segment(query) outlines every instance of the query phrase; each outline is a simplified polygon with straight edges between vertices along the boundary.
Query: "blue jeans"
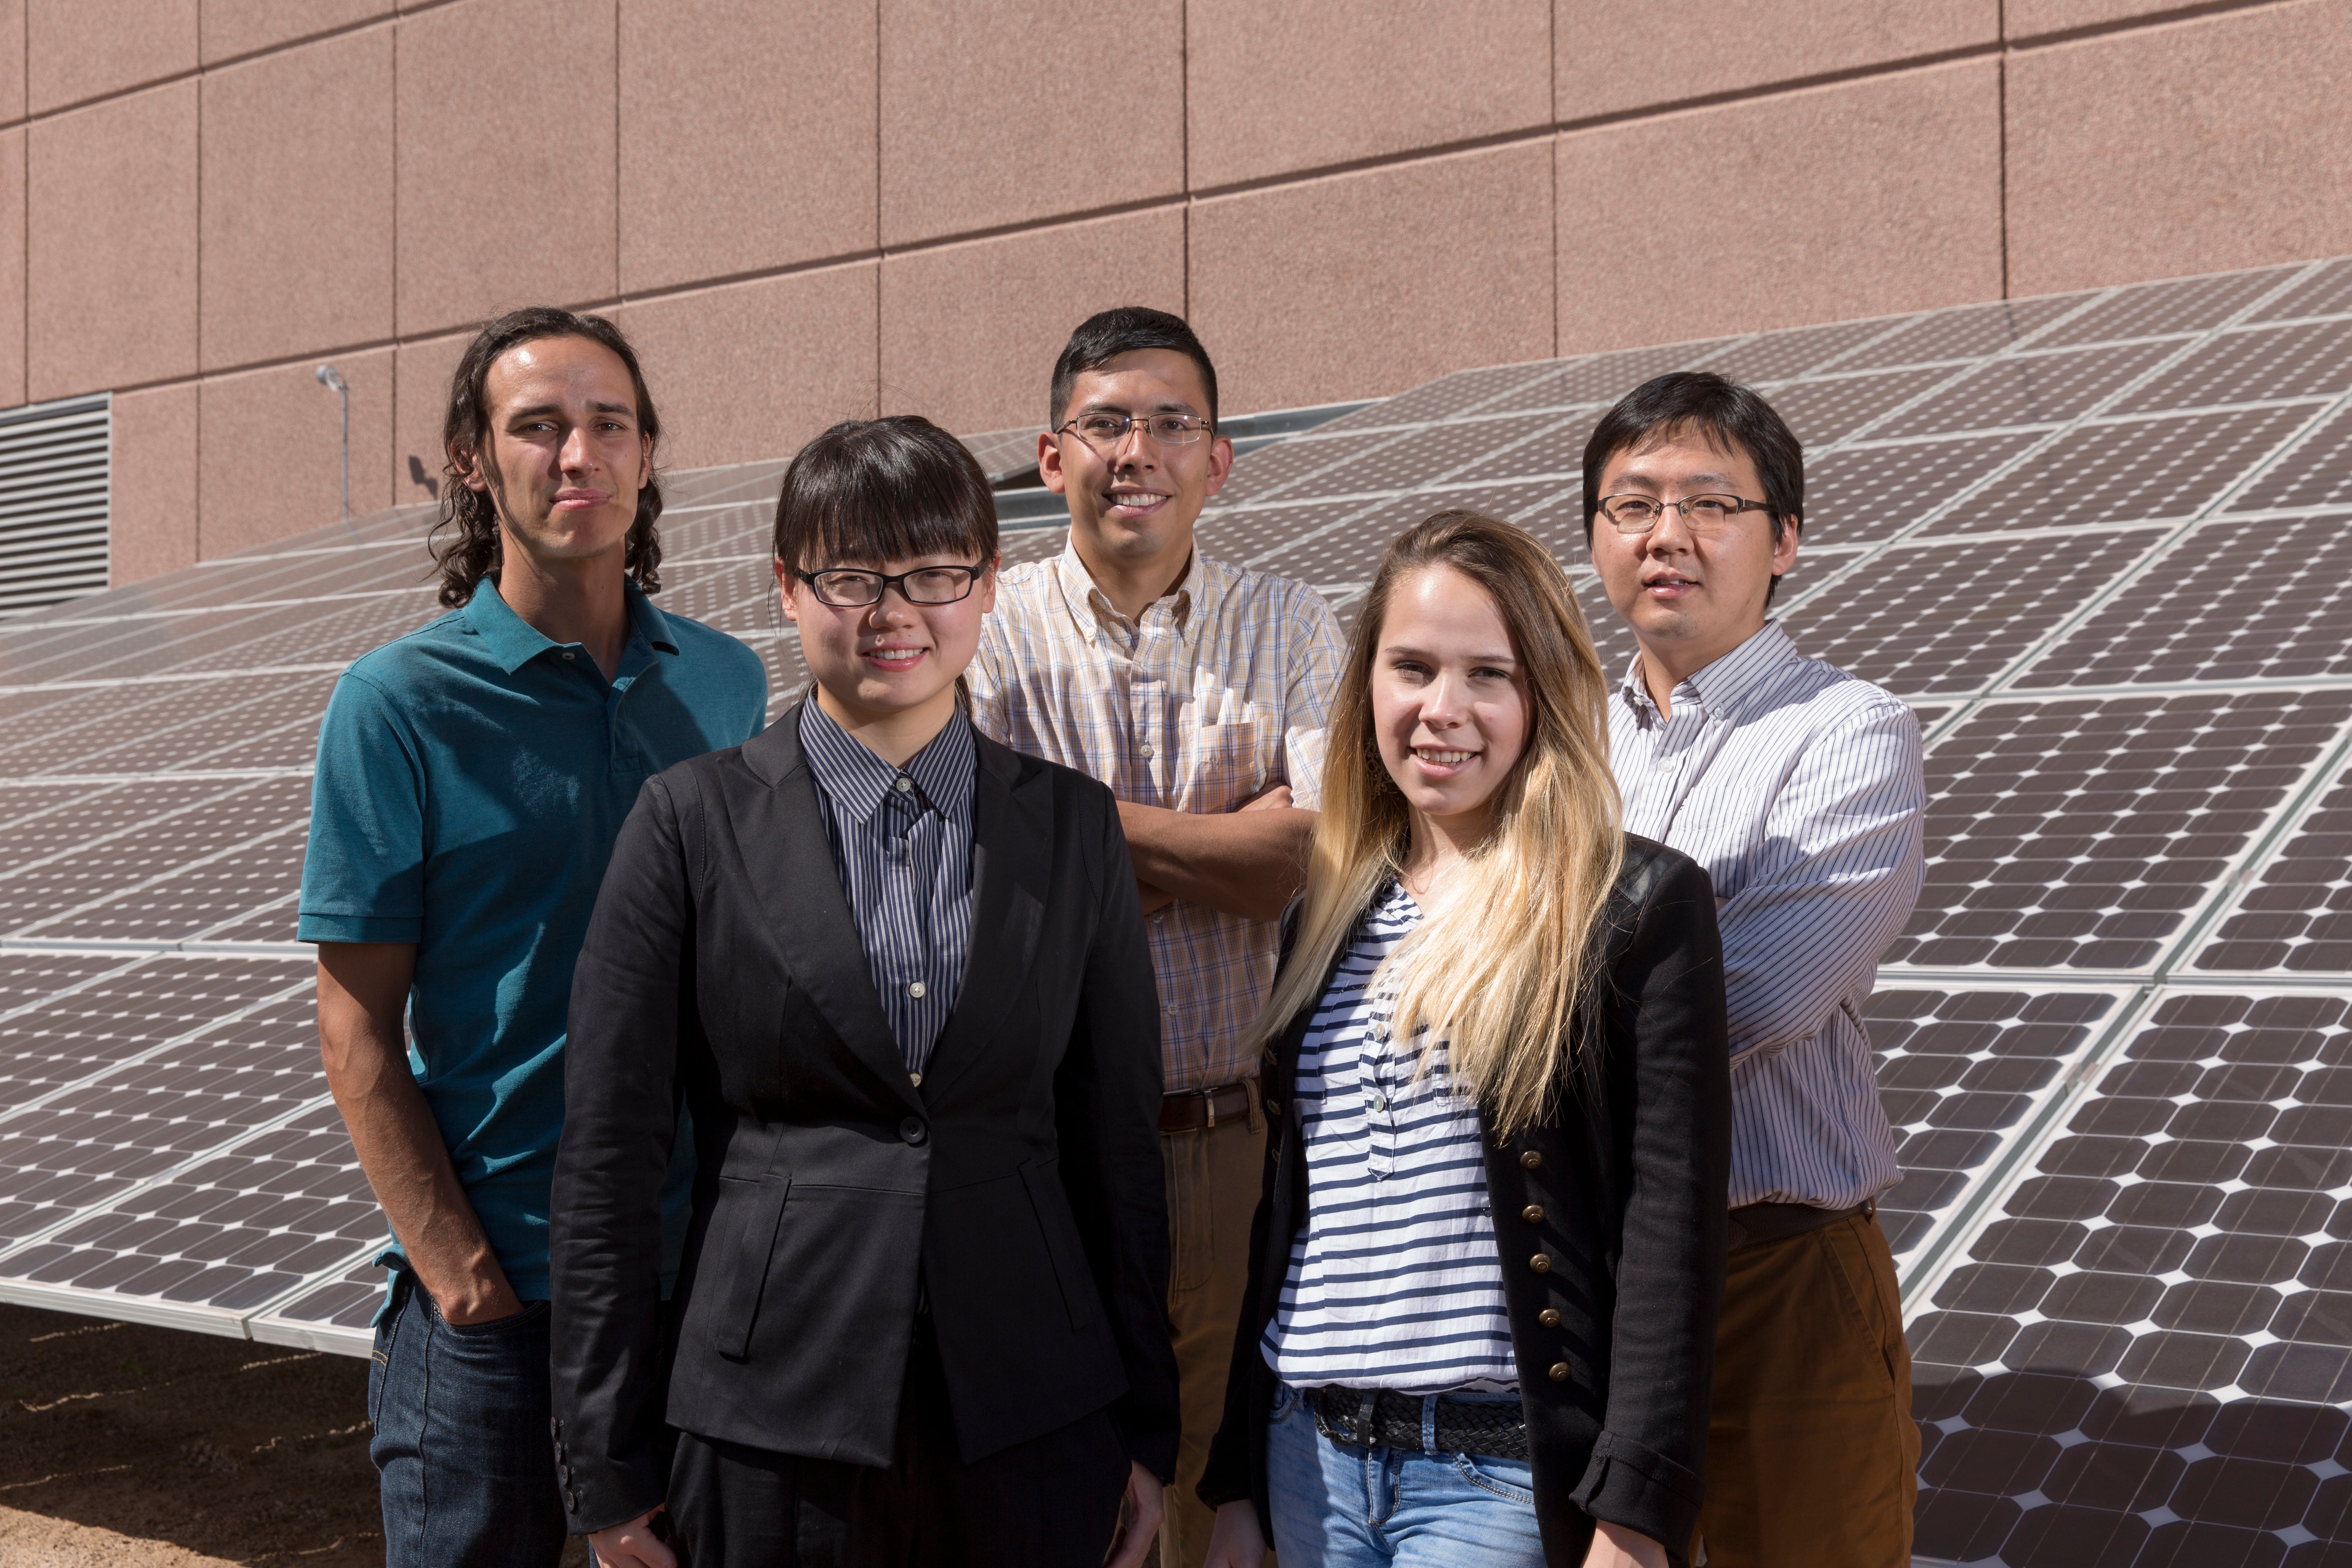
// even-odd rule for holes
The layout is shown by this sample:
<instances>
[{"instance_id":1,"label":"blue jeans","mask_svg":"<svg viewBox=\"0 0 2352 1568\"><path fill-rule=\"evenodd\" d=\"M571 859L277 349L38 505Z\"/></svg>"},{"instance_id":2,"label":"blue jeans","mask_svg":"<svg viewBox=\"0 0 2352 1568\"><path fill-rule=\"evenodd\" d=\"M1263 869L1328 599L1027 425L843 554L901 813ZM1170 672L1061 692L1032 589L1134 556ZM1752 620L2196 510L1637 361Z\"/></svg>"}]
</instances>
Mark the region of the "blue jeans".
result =
<instances>
[{"instance_id":1,"label":"blue jeans","mask_svg":"<svg viewBox=\"0 0 2352 1568\"><path fill-rule=\"evenodd\" d=\"M565 1521L558 1489L551 1433L549 1308L546 1302L530 1303L516 1316L479 1325L454 1326L444 1321L424 1289L404 1270L395 1273L392 1300L378 1323L370 1374L369 1412L374 1429L369 1455L379 1470L387 1568L554 1568L565 1543Z\"/></svg>"},{"instance_id":2,"label":"blue jeans","mask_svg":"<svg viewBox=\"0 0 2352 1568\"><path fill-rule=\"evenodd\" d=\"M1533 1505L1532 1473L1528 1463L1478 1456L1341 1446L1320 1435L1305 1399L1286 1384L1278 1388L1269 1425L1267 1462L1272 1544L1283 1568L1544 1568L1543 1550ZM1424 1402L1424 1434L1434 1418L1434 1396Z\"/></svg>"}]
</instances>

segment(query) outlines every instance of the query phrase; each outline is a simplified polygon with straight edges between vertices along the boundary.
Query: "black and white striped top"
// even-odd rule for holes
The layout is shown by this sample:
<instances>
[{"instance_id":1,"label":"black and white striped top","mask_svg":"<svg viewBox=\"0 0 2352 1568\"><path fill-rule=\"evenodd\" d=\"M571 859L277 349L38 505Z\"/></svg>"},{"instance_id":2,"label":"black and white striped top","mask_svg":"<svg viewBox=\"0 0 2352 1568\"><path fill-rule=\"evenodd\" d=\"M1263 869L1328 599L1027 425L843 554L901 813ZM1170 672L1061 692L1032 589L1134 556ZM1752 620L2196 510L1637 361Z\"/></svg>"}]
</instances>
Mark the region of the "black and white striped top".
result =
<instances>
[{"instance_id":1,"label":"black and white striped top","mask_svg":"<svg viewBox=\"0 0 2352 1568\"><path fill-rule=\"evenodd\" d=\"M835 865L881 1004L908 1068L917 1081L953 1009L969 950L971 923L973 812L977 756L971 726L961 712L902 768L895 767L841 729L813 699L803 703L798 735L819 795Z\"/></svg>"},{"instance_id":2,"label":"black and white striped top","mask_svg":"<svg viewBox=\"0 0 2352 1568\"><path fill-rule=\"evenodd\" d=\"M1730 1206L1773 1201L1843 1210L1880 1194L1900 1180L1895 1137L1881 1105L1861 1008L1874 988L1878 962L1908 921L1922 883L1925 792L1919 725L1909 707L1878 688L1800 653L1776 621L1674 689L1666 719L1648 699L1637 654L1611 708L1612 765L1623 799L1624 828L1686 853L1707 871L1717 899L1728 1016L1734 1106Z\"/></svg>"},{"instance_id":3,"label":"black and white striped top","mask_svg":"<svg viewBox=\"0 0 2352 1568\"><path fill-rule=\"evenodd\" d=\"M1417 1044L1392 1040L1387 1026L1396 985L1391 975L1373 995L1367 985L1381 961L1422 921L1422 910L1402 886L1392 886L1359 925L1302 1040L1295 1087L1307 1178L1307 1220L1296 1240L1279 1306L1263 1338L1263 1353L1278 1378L1297 1386L1340 1385L1422 1394L1459 1390L1506 1392L1517 1384L1475 1103L1452 1092L1443 1057L1416 1082Z\"/></svg>"}]
</instances>

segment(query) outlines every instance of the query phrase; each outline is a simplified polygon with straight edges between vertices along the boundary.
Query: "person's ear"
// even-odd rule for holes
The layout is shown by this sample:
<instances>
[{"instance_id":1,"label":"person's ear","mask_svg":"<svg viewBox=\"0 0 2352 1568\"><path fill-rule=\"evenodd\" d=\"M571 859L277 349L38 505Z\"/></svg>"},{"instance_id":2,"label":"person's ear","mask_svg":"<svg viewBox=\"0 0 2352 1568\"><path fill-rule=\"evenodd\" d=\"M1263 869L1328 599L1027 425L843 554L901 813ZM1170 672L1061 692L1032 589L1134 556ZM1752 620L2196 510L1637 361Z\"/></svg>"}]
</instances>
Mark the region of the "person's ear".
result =
<instances>
[{"instance_id":1,"label":"person's ear","mask_svg":"<svg viewBox=\"0 0 2352 1568\"><path fill-rule=\"evenodd\" d=\"M793 594L794 580L780 558L772 557L772 568L778 584L782 613L786 619L796 624L799 617Z\"/></svg>"},{"instance_id":2,"label":"person's ear","mask_svg":"<svg viewBox=\"0 0 2352 1568\"><path fill-rule=\"evenodd\" d=\"M453 443L446 450L450 466L465 487L478 493L486 493L489 489L487 477L482 471L474 451Z\"/></svg>"},{"instance_id":3,"label":"person's ear","mask_svg":"<svg viewBox=\"0 0 2352 1568\"><path fill-rule=\"evenodd\" d=\"M1038 436L1038 468L1046 489L1055 494L1066 493L1067 479L1063 468L1058 435L1046 431Z\"/></svg>"},{"instance_id":4,"label":"person's ear","mask_svg":"<svg viewBox=\"0 0 2352 1568\"><path fill-rule=\"evenodd\" d=\"M1772 556L1773 575L1784 575L1794 563L1800 550L1801 517L1797 514L1791 514L1780 521Z\"/></svg>"},{"instance_id":5,"label":"person's ear","mask_svg":"<svg viewBox=\"0 0 2352 1568\"><path fill-rule=\"evenodd\" d=\"M991 556L986 570L975 586L975 596L981 599L980 613L984 616L992 612L995 606L998 579L1001 567L1001 552Z\"/></svg>"},{"instance_id":6,"label":"person's ear","mask_svg":"<svg viewBox=\"0 0 2352 1568\"><path fill-rule=\"evenodd\" d=\"M1229 477L1234 459L1232 441L1223 437L1216 437L1211 441L1205 492L1206 497L1213 497L1220 491Z\"/></svg>"}]
</instances>

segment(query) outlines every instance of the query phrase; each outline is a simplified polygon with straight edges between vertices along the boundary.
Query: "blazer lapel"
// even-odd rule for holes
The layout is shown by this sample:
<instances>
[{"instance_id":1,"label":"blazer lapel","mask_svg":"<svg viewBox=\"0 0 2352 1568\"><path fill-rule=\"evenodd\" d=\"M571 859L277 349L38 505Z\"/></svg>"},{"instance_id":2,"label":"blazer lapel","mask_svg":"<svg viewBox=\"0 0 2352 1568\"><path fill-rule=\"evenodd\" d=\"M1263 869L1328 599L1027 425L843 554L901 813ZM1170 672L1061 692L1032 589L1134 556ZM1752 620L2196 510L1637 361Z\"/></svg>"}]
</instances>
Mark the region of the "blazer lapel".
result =
<instances>
[{"instance_id":1,"label":"blazer lapel","mask_svg":"<svg viewBox=\"0 0 2352 1568\"><path fill-rule=\"evenodd\" d=\"M1043 922L1045 892L1052 876L1051 783L1041 768L1022 778L1024 764L1017 753L975 733L979 755L974 800L973 927L956 1005L932 1055L926 1087L942 1091L983 1054L1026 985Z\"/></svg>"},{"instance_id":2,"label":"blazer lapel","mask_svg":"<svg viewBox=\"0 0 2352 1568\"><path fill-rule=\"evenodd\" d=\"M845 1046L911 1110L923 1109L873 985L858 933L835 867L815 788L797 744L797 704L742 749L745 762L770 787L741 799L734 825L743 860L795 984L807 994Z\"/></svg>"}]
</instances>

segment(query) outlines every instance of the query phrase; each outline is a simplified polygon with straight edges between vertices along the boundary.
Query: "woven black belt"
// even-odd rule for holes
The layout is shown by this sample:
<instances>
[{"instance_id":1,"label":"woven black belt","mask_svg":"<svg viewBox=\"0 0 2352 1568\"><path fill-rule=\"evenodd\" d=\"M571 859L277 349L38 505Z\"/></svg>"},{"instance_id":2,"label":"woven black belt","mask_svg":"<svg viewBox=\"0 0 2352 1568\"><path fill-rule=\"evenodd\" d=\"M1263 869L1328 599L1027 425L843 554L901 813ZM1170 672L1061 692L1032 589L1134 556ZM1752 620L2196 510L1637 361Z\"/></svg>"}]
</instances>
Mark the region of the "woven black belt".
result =
<instances>
[{"instance_id":1,"label":"woven black belt","mask_svg":"<svg viewBox=\"0 0 2352 1568\"><path fill-rule=\"evenodd\" d=\"M1874 1217L1874 1200L1841 1210L1827 1210L1807 1205L1765 1203L1730 1209L1727 1234L1727 1250L1737 1252L1817 1231L1851 1216L1863 1215Z\"/></svg>"},{"instance_id":2,"label":"woven black belt","mask_svg":"<svg viewBox=\"0 0 2352 1568\"><path fill-rule=\"evenodd\" d=\"M1328 1386L1305 1391L1318 1431L1336 1443L1357 1447L1381 1447L1409 1451L1423 1451L1423 1398L1390 1392ZM1467 1401L1439 1395L1435 1418L1435 1452L1467 1454L1525 1461L1529 1452L1523 1408L1517 1402Z\"/></svg>"}]
</instances>

